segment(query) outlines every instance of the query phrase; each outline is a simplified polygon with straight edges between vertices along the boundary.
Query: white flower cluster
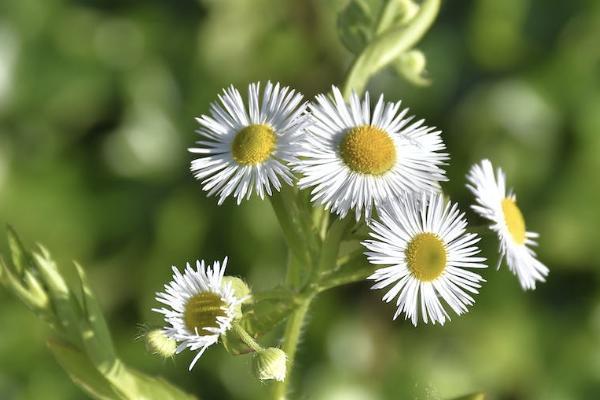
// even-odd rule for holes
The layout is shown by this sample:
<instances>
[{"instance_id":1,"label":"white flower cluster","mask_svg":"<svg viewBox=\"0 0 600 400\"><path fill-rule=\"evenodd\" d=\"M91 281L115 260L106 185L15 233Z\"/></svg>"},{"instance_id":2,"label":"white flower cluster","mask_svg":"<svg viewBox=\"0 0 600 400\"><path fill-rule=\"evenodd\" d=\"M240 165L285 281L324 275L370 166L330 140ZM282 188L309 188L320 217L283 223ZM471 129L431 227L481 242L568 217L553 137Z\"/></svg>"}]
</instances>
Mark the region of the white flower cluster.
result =
<instances>
[{"instance_id":1,"label":"white flower cluster","mask_svg":"<svg viewBox=\"0 0 600 400\"><path fill-rule=\"evenodd\" d=\"M480 239L475 233L468 233L466 217L455 204L443 199L439 182L447 180L443 167L449 159L439 131L408 115L408 109L402 109L400 102L386 102L381 94L373 106L367 92L362 99L354 93L347 102L334 85L331 95L319 94L313 102L304 102L301 94L290 88L268 82L262 91L259 83L249 84L246 103L238 90L232 86L226 89L210 107L210 114L198 117L200 139L190 151L200 156L191 162L191 170L209 196L217 194L219 205L231 195L239 203L256 193L259 197L270 196L284 184L310 190L311 201L343 218L353 211L356 221L364 221L370 229L370 239L363 242L369 262L380 267L368 278L375 282L373 289L387 289L383 301L396 303L395 318L402 314L416 326L418 320L442 324L449 318L444 303L459 315L467 312L484 280L475 270L487 267L477 245ZM174 279L156 299L170 307L155 310L165 315L169 327L164 332L179 343L178 352L187 347L199 351L198 356L231 326L235 308L240 302L229 286L221 282L225 265L206 268L201 262L195 271L188 267L183 275L175 269ZM499 237L500 253L524 289L534 289L536 282L544 280L549 271L536 257L531 247L537 235L525 230L525 223L514 194L506 189L504 173L499 169L494 173L491 162L484 160L469 171L467 186L477 198L473 210L492 222L490 227Z\"/></svg>"}]
</instances>

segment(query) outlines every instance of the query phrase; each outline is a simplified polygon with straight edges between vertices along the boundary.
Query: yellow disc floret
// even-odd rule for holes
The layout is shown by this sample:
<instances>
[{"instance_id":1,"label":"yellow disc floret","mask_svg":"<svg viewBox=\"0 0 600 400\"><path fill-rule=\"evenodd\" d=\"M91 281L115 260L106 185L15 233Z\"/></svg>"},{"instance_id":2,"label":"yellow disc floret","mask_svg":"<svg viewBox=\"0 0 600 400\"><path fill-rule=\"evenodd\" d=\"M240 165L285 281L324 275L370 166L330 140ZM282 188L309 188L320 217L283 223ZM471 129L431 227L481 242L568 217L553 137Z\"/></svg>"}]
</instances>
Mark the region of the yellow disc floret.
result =
<instances>
[{"instance_id":1,"label":"yellow disc floret","mask_svg":"<svg viewBox=\"0 0 600 400\"><path fill-rule=\"evenodd\" d=\"M187 329L192 333L207 334L206 328L214 328L218 327L217 317L226 317L225 304L220 295L209 292L203 292L190 297L186 304L184 311L184 321Z\"/></svg>"},{"instance_id":2,"label":"yellow disc floret","mask_svg":"<svg viewBox=\"0 0 600 400\"><path fill-rule=\"evenodd\" d=\"M427 282L432 281L439 277L446 267L447 257L446 247L440 238L436 234L430 233L419 233L409 243L405 251L406 260L408 267L412 273L418 280Z\"/></svg>"},{"instance_id":3,"label":"yellow disc floret","mask_svg":"<svg viewBox=\"0 0 600 400\"><path fill-rule=\"evenodd\" d=\"M232 144L232 153L234 160L243 165L253 165L261 163L268 159L275 148L276 142L276 136L274 130L267 125L261 124L253 124L244 128L237 133Z\"/></svg>"},{"instance_id":4,"label":"yellow disc floret","mask_svg":"<svg viewBox=\"0 0 600 400\"><path fill-rule=\"evenodd\" d=\"M507 198L502 199L502 208L506 225L514 241L518 244L525 244L526 234L525 221L522 214L520 210L513 199Z\"/></svg>"},{"instance_id":5,"label":"yellow disc floret","mask_svg":"<svg viewBox=\"0 0 600 400\"><path fill-rule=\"evenodd\" d=\"M350 129L345 135L341 141L339 147L340 154L342 159L347 166L354 171L359 173L373 175L382 175L393 167L396 160L396 149L393 141L389 134L379 128L369 125L365 125Z\"/></svg>"}]
</instances>

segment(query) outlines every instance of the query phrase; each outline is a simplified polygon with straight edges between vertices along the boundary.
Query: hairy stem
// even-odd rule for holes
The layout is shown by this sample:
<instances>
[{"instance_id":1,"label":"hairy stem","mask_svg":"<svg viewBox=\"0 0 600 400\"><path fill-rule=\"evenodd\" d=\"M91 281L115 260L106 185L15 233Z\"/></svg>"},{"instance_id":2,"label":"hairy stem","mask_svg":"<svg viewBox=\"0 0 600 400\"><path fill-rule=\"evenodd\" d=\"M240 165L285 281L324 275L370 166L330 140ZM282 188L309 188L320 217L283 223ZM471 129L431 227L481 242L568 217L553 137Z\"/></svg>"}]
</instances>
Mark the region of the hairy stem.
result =
<instances>
[{"instance_id":1,"label":"hairy stem","mask_svg":"<svg viewBox=\"0 0 600 400\"><path fill-rule=\"evenodd\" d=\"M276 382L273 386L273 400L284 400L287 398L288 384L290 380L290 376L294 365L296 351L300 338L304 321L313 297L312 293L311 295L302 298L298 307L289 318L285 328L284 337L282 348L287 356L287 378L282 382Z\"/></svg>"}]
</instances>

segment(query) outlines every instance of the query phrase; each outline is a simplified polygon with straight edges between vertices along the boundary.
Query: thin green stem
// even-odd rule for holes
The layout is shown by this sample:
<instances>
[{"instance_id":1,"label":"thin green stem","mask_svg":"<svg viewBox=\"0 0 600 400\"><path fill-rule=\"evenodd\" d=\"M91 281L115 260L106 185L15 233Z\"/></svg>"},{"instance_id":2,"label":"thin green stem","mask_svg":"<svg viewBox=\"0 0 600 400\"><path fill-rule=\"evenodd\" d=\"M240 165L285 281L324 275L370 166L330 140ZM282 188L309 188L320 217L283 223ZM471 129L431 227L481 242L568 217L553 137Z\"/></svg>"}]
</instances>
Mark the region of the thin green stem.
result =
<instances>
[{"instance_id":1,"label":"thin green stem","mask_svg":"<svg viewBox=\"0 0 600 400\"><path fill-rule=\"evenodd\" d=\"M254 339L247 331L238 324L234 322L233 329L235 332L244 343L246 345L257 353L265 349L257 342Z\"/></svg>"},{"instance_id":2,"label":"thin green stem","mask_svg":"<svg viewBox=\"0 0 600 400\"><path fill-rule=\"evenodd\" d=\"M304 321L314 295L310 295L302 298L298 307L290 317L287 322L284 334L284 339L282 349L287 354L287 378L282 382L275 382L273 386L273 400L286 400L287 396L288 386L291 376L291 372L293 369L297 348L300 338Z\"/></svg>"}]
</instances>

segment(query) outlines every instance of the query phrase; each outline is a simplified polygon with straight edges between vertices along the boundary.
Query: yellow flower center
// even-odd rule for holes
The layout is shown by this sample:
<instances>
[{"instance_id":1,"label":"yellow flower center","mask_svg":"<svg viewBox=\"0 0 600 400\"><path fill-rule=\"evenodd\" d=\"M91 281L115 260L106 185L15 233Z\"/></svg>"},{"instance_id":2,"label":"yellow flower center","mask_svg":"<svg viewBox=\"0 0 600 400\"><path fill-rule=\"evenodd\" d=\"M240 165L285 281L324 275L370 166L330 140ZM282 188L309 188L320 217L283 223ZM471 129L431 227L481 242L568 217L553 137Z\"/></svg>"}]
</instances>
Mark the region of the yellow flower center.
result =
<instances>
[{"instance_id":1,"label":"yellow flower center","mask_svg":"<svg viewBox=\"0 0 600 400\"><path fill-rule=\"evenodd\" d=\"M347 166L354 171L359 173L373 175L380 175L386 172L392 168L396 160L396 149L393 141L389 134L379 128L369 125L365 125L350 129L341 141L339 149L342 159Z\"/></svg>"},{"instance_id":2,"label":"yellow flower center","mask_svg":"<svg viewBox=\"0 0 600 400\"><path fill-rule=\"evenodd\" d=\"M432 281L439 277L445 269L447 260L447 254L445 246L441 239L436 235L432 233L419 233L409 243L405 251L408 267L412 273L418 280L427 282Z\"/></svg>"},{"instance_id":3,"label":"yellow flower center","mask_svg":"<svg viewBox=\"0 0 600 400\"><path fill-rule=\"evenodd\" d=\"M219 295L211 292L202 292L191 297L186 303L184 311L184 320L186 328L193 333L197 332L202 335L204 330L211 327L215 328L218 327L217 318L226 316L225 310L223 309L226 305Z\"/></svg>"},{"instance_id":4,"label":"yellow flower center","mask_svg":"<svg viewBox=\"0 0 600 400\"><path fill-rule=\"evenodd\" d=\"M526 239L526 234L525 221L521 212L514 200L508 198L504 198L501 203L505 222L510 233L514 241L519 244L524 244Z\"/></svg>"},{"instance_id":5,"label":"yellow flower center","mask_svg":"<svg viewBox=\"0 0 600 400\"><path fill-rule=\"evenodd\" d=\"M269 126L262 124L253 124L244 128L237 133L232 144L232 150L233 158L239 163L243 165L253 165L261 163L268 159L275 148L276 140L276 136L274 130Z\"/></svg>"}]
</instances>

